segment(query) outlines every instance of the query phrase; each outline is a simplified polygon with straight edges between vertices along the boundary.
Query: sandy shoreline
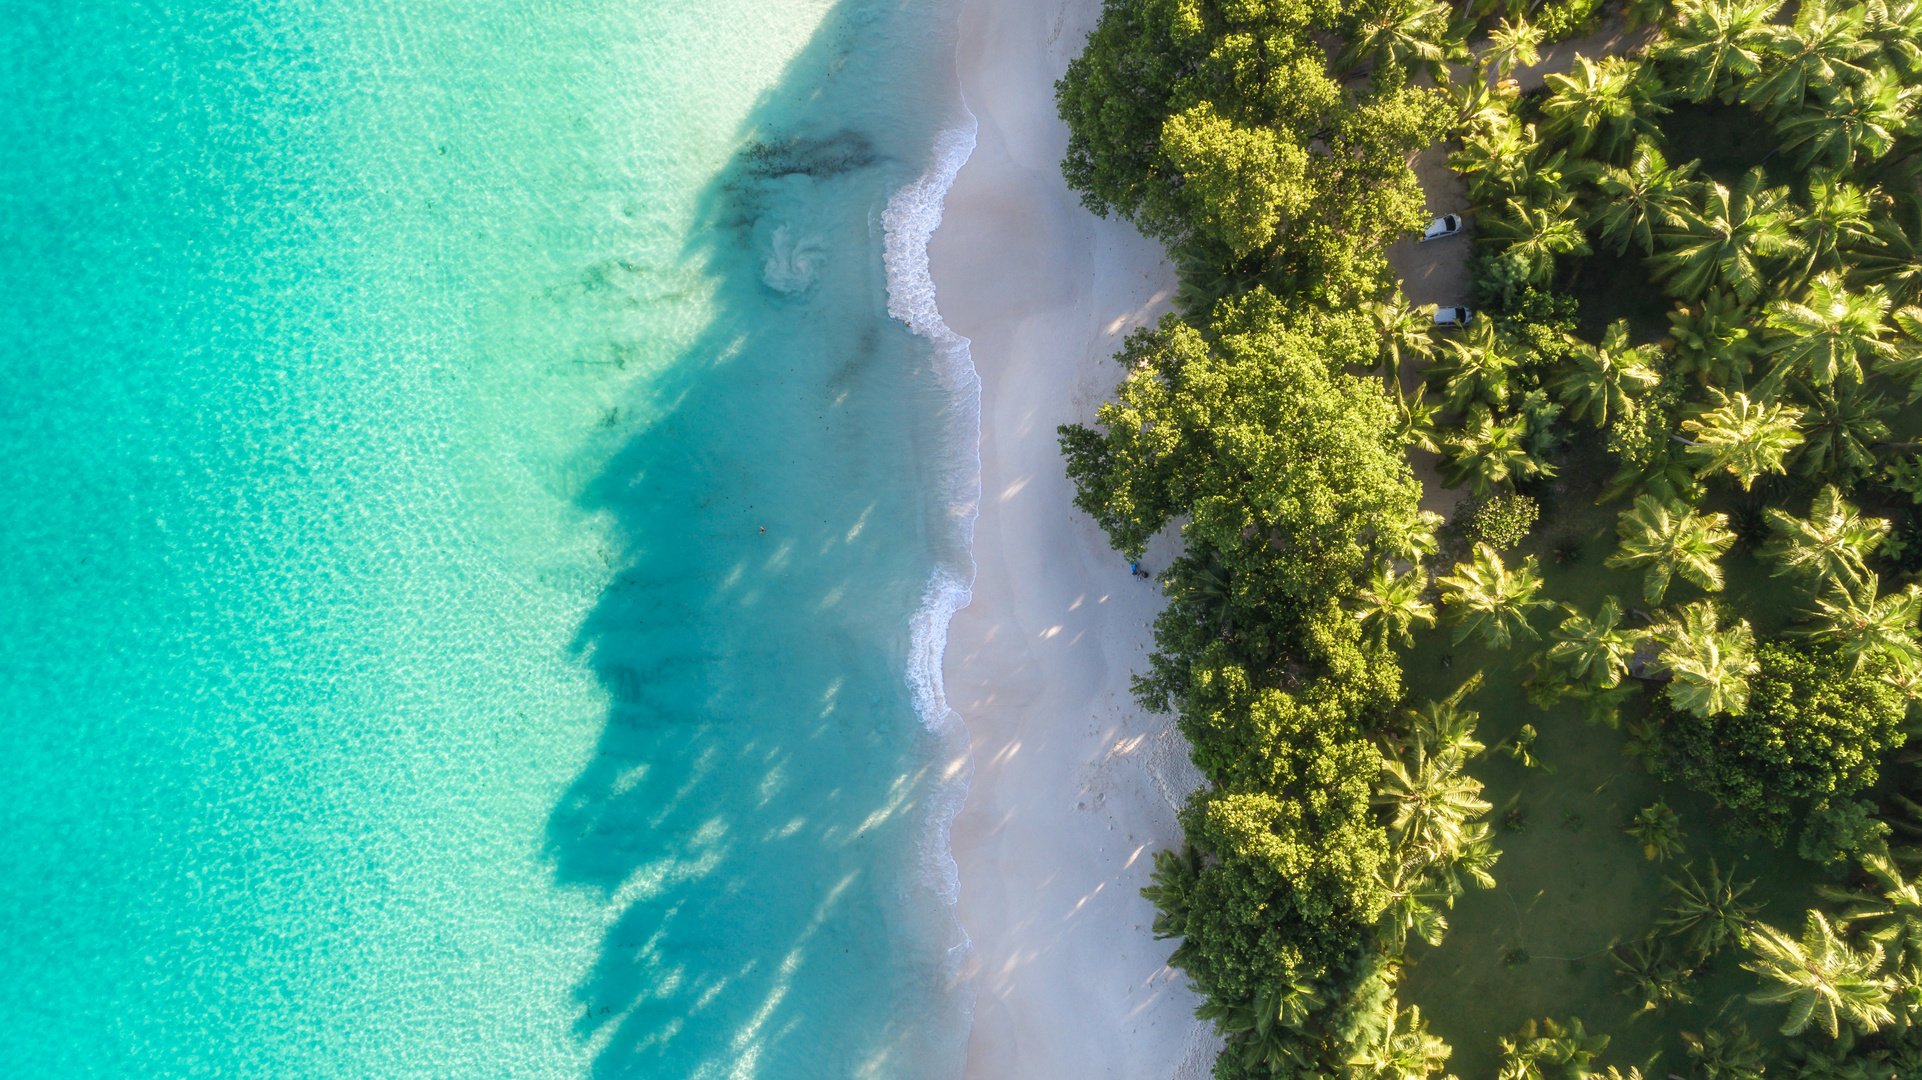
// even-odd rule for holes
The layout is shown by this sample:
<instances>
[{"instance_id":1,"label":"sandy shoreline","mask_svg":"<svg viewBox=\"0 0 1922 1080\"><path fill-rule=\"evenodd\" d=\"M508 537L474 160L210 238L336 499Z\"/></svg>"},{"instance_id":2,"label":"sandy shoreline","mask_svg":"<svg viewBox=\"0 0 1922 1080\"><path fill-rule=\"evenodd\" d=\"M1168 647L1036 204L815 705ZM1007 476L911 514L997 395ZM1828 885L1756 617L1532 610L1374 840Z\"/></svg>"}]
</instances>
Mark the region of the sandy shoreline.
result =
<instances>
[{"instance_id":1,"label":"sandy shoreline","mask_svg":"<svg viewBox=\"0 0 1922 1080\"><path fill-rule=\"evenodd\" d=\"M967 338L982 382L982 505L976 527L974 600L952 620L944 666L947 697L969 726L976 772L951 838L960 876L959 914L973 941L978 999L966 1075L994 1080L1206 1076L1219 1043L1191 1014L1197 1000L1164 961L1173 944L1152 937L1153 907L1139 897L1157 851L1179 841L1173 808L1198 779L1168 717L1145 714L1131 701L1127 683L1151 646L1147 623L1161 604L1154 586L1134 578L1091 521L1072 507L1054 432L1060 422L1088 421L1121 375L1111 358L1125 333L1165 312L1175 279L1158 246L1122 223L1098 220L1081 207L1058 173L1067 131L1055 115L1052 87L1100 13L1098 0L968 0L962 12L959 61L962 90L980 125L977 148L958 176L929 250L943 319ZM1165 545L1148 556L1151 569L1166 563Z\"/></svg>"}]
</instances>

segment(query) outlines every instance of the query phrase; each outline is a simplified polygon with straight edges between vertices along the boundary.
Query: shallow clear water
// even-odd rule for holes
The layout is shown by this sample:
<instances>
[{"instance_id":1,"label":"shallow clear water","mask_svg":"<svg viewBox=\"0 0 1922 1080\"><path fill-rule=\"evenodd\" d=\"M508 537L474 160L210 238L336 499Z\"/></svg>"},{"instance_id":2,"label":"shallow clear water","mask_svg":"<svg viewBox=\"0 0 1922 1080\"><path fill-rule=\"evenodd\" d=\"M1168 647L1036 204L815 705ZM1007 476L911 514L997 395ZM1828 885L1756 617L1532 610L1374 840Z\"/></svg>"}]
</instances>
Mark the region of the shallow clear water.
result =
<instances>
[{"instance_id":1,"label":"shallow clear water","mask_svg":"<svg viewBox=\"0 0 1922 1080\"><path fill-rule=\"evenodd\" d=\"M0 710L11 745L0 761L0 1075L44 1077L927 1077L958 1071L968 1001L949 984L964 943L946 905L945 821L963 779L926 661L967 569L969 379L935 327L902 321L917 207L896 194L941 161L936 140L952 121L951 12L940 2L390 4L14 4L0 89L0 345L4 351Z\"/></svg>"}]
</instances>

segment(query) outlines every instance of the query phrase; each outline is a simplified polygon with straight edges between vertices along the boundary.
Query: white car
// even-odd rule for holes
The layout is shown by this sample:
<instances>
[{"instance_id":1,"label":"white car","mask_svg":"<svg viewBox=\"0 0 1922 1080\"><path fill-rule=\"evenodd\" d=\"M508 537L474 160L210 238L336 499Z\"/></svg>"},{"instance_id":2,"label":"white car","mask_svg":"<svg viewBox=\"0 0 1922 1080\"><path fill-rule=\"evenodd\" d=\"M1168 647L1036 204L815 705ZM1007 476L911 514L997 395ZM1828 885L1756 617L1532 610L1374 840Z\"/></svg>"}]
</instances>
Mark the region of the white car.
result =
<instances>
[{"instance_id":1,"label":"white car","mask_svg":"<svg viewBox=\"0 0 1922 1080\"><path fill-rule=\"evenodd\" d=\"M1464 222L1461 216L1454 214L1447 214L1434 219L1421 235L1420 242L1426 242L1455 235L1461 231Z\"/></svg>"},{"instance_id":2,"label":"white car","mask_svg":"<svg viewBox=\"0 0 1922 1080\"><path fill-rule=\"evenodd\" d=\"M1449 328L1464 327L1468 325L1472 319L1474 314L1469 308L1458 306L1444 306L1437 308L1433 317L1433 323L1436 328Z\"/></svg>"}]
</instances>

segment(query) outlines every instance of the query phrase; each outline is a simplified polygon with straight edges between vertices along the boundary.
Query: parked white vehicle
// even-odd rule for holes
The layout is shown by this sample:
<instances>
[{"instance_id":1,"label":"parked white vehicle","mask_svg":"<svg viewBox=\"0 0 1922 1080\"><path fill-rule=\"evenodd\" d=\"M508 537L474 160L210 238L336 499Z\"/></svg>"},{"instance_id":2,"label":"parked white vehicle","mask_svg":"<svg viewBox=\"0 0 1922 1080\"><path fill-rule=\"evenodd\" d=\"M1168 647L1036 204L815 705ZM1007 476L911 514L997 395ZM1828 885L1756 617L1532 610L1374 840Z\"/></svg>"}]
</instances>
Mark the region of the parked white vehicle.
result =
<instances>
[{"instance_id":1,"label":"parked white vehicle","mask_svg":"<svg viewBox=\"0 0 1922 1080\"><path fill-rule=\"evenodd\" d=\"M1473 318L1473 313L1469 308L1458 306L1443 306L1437 308L1433 317L1433 323L1436 328L1454 328L1467 326Z\"/></svg>"},{"instance_id":2,"label":"parked white vehicle","mask_svg":"<svg viewBox=\"0 0 1922 1080\"><path fill-rule=\"evenodd\" d=\"M1434 219L1421 235L1420 242L1426 242L1455 235L1461 231L1464 223L1462 216L1454 214L1447 214Z\"/></svg>"}]
</instances>

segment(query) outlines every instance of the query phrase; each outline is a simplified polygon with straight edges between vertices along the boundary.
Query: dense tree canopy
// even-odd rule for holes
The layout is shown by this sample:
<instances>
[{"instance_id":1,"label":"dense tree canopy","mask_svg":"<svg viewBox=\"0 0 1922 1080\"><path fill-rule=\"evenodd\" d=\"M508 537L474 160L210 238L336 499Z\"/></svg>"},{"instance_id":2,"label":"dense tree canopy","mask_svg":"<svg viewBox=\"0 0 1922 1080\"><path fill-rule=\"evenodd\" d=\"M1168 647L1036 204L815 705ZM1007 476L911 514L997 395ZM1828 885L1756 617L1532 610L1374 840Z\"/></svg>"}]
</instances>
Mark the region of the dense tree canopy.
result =
<instances>
[{"instance_id":1,"label":"dense tree canopy","mask_svg":"<svg viewBox=\"0 0 1922 1080\"><path fill-rule=\"evenodd\" d=\"M1471 762L1483 749L1460 691L1445 702L1405 702L1395 649L1439 622L1456 648L1532 651L1527 696L1540 705L1579 698L1590 721L1627 722L1657 772L1707 793L1749 828L1779 841L1797 814L1822 823L1803 848L1840 861L1891 831L1861 794L1898 744L1908 701L1922 695L1922 587L1900 576L1922 567L1922 465L1904 456L1922 381L1922 4L1836 1L1629 0L1629 19L1657 24L1647 53L1578 58L1533 94L1506 80L1537 46L1592 24L1593 0L1444 4L1423 0L1108 0L1098 26L1055 90L1070 139L1063 172L1094 213L1114 213L1168 244L1180 275L1179 312L1126 340L1123 383L1092 423L1059 432L1077 502L1129 556L1177 525L1182 548L1158 577L1168 598L1136 696L1150 709L1174 712L1207 783L1181 814L1187 847L1156 858L1156 921L1228 1042L1216 1076L1423 1080L1448 1054L1392 996L1409 941L1440 942L1457 893L1494 884L1495 842ZM1450 138L1474 214L1469 325L1440 331L1394 287L1383 248L1428 218L1409 158ZM1525 544L1536 506L1563 506L1626 499L1603 570L1636 572L1596 606L1556 604L1566 580ZM1677 908L1726 932L1691 933L1686 963L1651 936L1617 956L1652 1008L1687 997L1681 981L1723 945L1756 948L1739 888L1714 869ZM1403 455L1410 447L1439 454L1438 476L1477 506L1528 505L1526 518L1496 540L1466 511L1439 536ZM1579 1076L1606 1041L1570 1019L1507 1042L1513 1075L1539 1079L1546 1064ZM1798 620L1774 635L1733 562L1757 555ZM1922 963L1905 964L1904 989L1889 1000L1907 1023L1922 1024ZM1795 942L1769 935L1750 969L1782 982ZM1800 1012L1834 986L1763 990ZM1691 1045L1691 1056L1747 1052L1712 1031ZM1532 765L1533 726L1497 747ZM1582 491L1604 452L1617 468L1599 491Z\"/></svg>"},{"instance_id":2,"label":"dense tree canopy","mask_svg":"<svg viewBox=\"0 0 1922 1080\"><path fill-rule=\"evenodd\" d=\"M1664 749L1660 767L1668 774L1714 797L1748 826L1779 841L1801 808L1794 801L1851 795L1875 782L1880 757L1902 743L1905 704L1899 694L1869 671L1854 671L1846 660L1816 648L1767 643L1756 650L1760 671L1750 678L1747 709L1732 715L1703 716L1664 704L1657 707Z\"/></svg>"},{"instance_id":3,"label":"dense tree canopy","mask_svg":"<svg viewBox=\"0 0 1922 1080\"><path fill-rule=\"evenodd\" d=\"M1056 91L1071 132L1064 172L1087 206L1098 214L1117 213L1149 235L1190 248L1217 269L1249 260L1285 275L1297 289L1364 299L1386 278L1380 245L1423 221L1423 197L1406 160L1443 130L1444 100L1434 91L1399 84L1368 94L1344 89L1326 69L1326 55L1308 32L1337 25L1338 4L1277 0L1114 0ZM1404 56L1384 34L1382 62L1420 64L1420 57Z\"/></svg>"},{"instance_id":4,"label":"dense tree canopy","mask_svg":"<svg viewBox=\"0 0 1922 1080\"><path fill-rule=\"evenodd\" d=\"M1122 550L1138 555L1149 537L1183 514L1191 519L1182 530L1190 545L1218 553L1232 575L1256 574L1272 583L1272 594L1312 610L1371 566L1377 554L1409 555L1420 491L1393 435L1392 411L1377 382L1344 372L1347 363L1373 358L1374 345L1365 323L1355 318L1290 311L1264 291L1224 306L1205 334L1173 317L1131 336L1119 358L1129 370L1115 401L1098 410L1099 431L1074 425L1063 432L1069 475L1078 485L1077 505L1097 519Z\"/></svg>"}]
</instances>

